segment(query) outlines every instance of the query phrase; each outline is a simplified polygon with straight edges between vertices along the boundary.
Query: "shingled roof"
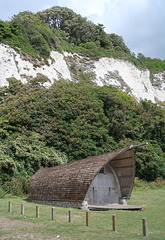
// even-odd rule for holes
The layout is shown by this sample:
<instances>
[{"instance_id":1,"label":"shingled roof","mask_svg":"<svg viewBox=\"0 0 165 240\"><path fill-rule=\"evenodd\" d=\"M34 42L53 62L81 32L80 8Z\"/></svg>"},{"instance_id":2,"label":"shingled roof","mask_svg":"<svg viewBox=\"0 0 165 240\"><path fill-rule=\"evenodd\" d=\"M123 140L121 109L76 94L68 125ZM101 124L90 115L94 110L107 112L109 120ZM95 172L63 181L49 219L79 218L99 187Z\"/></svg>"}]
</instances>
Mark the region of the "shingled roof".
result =
<instances>
[{"instance_id":1,"label":"shingled roof","mask_svg":"<svg viewBox=\"0 0 165 240\"><path fill-rule=\"evenodd\" d=\"M30 181L29 188L29 198L33 200L47 201L75 201L82 202L87 194L89 187L91 183L97 174L106 164L110 164L113 168L119 180L121 191L122 197L129 198L132 190L133 182L135 174L134 151L135 146L131 146L122 148L114 151L90 157L76 161L54 167L48 168L43 168L37 171L33 176Z\"/></svg>"}]
</instances>

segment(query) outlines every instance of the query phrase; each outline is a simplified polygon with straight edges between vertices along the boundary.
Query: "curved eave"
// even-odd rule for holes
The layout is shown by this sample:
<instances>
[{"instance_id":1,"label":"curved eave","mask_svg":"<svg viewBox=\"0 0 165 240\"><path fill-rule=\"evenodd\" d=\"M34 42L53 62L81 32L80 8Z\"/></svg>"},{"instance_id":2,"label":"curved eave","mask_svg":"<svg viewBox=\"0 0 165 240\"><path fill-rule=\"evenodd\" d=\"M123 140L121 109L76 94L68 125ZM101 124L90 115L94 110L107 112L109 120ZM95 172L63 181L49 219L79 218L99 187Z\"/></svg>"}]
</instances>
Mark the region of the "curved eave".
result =
<instances>
[{"instance_id":1,"label":"curved eave","mask_svg":"<svg viewBox=\"0 0 165 240\"><path fill-rule=\"evenodd\" d=\"M133 149L129 149L116 157L110 161L110 164L113 168L118 178L120 185L121 192L121 196L126 198L130 198L133 186L135 175L135 166L134 155L134 151Z\"/></svg>"},{"instance_id":2,"label":"curved eave","mask_svg":"<svg viewBox=\"0 0 165 240\"><path fill-rule=\"evenodd\" d=\"M110 164L113 169L115 172L119 181L121 193L121 197L130 198L133 186L135 175L135 169L134 150L135 146L132 146L131 144L131 146L120 149L118 151L114 151L117 153L115 155L111 156L112 157L108 159L103 166L101 166L95 174L94 179L101 169L107 165Z\"/></svg>"}]
</instances>

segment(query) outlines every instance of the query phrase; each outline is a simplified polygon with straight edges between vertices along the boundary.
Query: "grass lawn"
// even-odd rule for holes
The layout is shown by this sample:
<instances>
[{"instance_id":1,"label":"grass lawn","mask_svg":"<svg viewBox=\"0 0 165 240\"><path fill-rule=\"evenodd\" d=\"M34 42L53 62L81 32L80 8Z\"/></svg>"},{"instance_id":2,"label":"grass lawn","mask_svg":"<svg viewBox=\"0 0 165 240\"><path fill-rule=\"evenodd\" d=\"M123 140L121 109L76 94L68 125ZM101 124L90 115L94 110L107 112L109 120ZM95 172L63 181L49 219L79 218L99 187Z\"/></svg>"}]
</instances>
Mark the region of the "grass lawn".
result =
<instances>
[{"instance_id":1,"label":"grass lawn","mask_svg":"<svg viewBox=\"0 0 165 240\"><path fill-rule=\"evenodd\" d=\"M127 204L138 205L144 205L144 211L123 211L119 210L115 211L90 211L90 226L86 227L86 211L82 210L72 209L72 223L69 223L68 216L69 209L56 207L55 210L55 220L51 221L51 206L40 205L40 217L36 219L35 212L36 204L28 202L26 199L19 198L17 197L0 199L0 239L31 239L40 240L44 239L48 240L61 239L65 240L74 239L84 240L121 239L125 240L132 239L145 239L142 230L142 218L147 218L148 224L148 235L147 239L160 240L165 240L165 188L158 188L154 189L146 189L142 190L134 189L131 199ZM113 232L112 227L112 215L117 214L117 232ZM12 200L12 212L8 213L8 202ZM24 203L25 209L25 214L21 216L21 203Z\"/></svg>"}]
</instances>

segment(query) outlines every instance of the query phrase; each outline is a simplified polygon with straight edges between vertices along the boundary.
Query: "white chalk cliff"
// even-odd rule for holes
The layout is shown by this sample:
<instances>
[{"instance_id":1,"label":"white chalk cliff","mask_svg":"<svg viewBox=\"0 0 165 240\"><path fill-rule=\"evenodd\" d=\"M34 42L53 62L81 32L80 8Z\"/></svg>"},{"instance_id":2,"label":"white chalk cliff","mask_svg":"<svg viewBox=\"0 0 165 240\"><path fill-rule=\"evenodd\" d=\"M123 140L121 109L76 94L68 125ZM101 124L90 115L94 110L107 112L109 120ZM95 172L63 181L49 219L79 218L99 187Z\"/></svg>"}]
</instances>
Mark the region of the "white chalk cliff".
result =
<instances>
[{"instance_id":1,"label":"white chalk cliff","mask_svg":"<svg viewBox=\"0 0 165 240\"><path fill-rule=\"evenodd\" d=\"M21 80L24 84L28 79L36 77L38 74L42 74L46 76L50 79L53 84L54 79L58 80L62 78L71 81L75 81L74 75L71 69L71 67L75 66L80 69L84 72L88 73L92 76L92 80L99 86L107 85L111 85L123 91L127 92L138 100L143 99L151 100L153 102L161 102L165 101L165 71L153 75L151 80L150 74L150 70L140 70L128 61L105 57L103 57L98 60L93 60L89 58L65 52L62 54L58 52L54 51L51 52L51 57L46 64L42 62L35 63L31 61L26 57L20 54L10 47L8 45L0 44L0 87L3 86L8 85L7 78L15 77L16 79Z\"/></svg>"}]
</instances>

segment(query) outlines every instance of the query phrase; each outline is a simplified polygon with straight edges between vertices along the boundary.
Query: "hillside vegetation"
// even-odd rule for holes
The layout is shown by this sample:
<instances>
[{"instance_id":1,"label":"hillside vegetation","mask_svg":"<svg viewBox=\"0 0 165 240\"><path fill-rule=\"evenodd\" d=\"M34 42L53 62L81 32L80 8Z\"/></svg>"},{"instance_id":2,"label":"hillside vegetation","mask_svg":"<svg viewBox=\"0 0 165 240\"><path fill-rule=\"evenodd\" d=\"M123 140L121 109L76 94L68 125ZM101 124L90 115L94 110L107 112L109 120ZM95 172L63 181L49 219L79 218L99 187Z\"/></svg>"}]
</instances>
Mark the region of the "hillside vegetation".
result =
<instances>
[{"instance_id":1,"label":"hillside vegetation","mask_svg":"<svg viewBox=\"0 0 165 240\"><path fill-rule=\"evenodd\" d=\"M4 191L18 194L27 192L28 180L40 167L48 167L111 151L124 146L148 141L148 145L136 150L136 176L147 181L152 181L158 178L165 179L165 110L157 105L147 101L138 102L130 96L110 86L98 87L93 85L88 73L78 72L77 77L77 83L62 80L55 82L49 89L43 85L50 80L42 75L30 80L25 84L14 78L8 79L9 87L0 87L0 187L0 196L4 194ZM147 58L140 54L136 57L128 48L121 37L115 34L107 34L104 30L104 26L100 24L96 25L67 8L55 7L35 14L28 12L23 12L16 15L8 22L0 21L0 41L9 45L32 60L43 59L46 63L51 50L76 52L85 56L96 58L106 56L128 60L140 68L148 68L154 72L165 70L165 61Z\"/></svg>"},{"instance_id":2,"label":"hillside vegetation","mask_svg":"<svg viewBox=\"0 0 165 240\"><path fill-rule=\"evenodd\" d=\"M80 15L65 7L60 7L56 6L35 14L28 11L19 13L18 15L14 15L9 22L0 21L0 41L8 44L15 49L24 53L25 55L29 54L34 58L42 59L40 58L48 59L50 56L50 52L52 49L60 51L65 50L71 52L76 52L85 56L96 58L105 56L127 60L131 62L141 69L148 68L153 72L159 72L165 70L165 60L163 61L159 59L153 59L146 57L141 53L136 57L125 44L122 37L112 33L110 34L105 32L103 24L95 24Z\"/></svg>"},{"instance_id":3,"label":"hillside vegetation","mask_svg":"<svg viewBox=\"0 0 165 240\"><path fill-rule=\"evenodd\" d=\"M41 167L52 166L98 154L117 149L124 146L149 141L148 145L137 149L136 154L136 177L150 181L154 180L157 178L165 178L165 110L155 104L145 101L138 103L131 97L124 93L110 86L96 87L85 84L81 81L77 83L61 80L56 82L49 88L44 87L43 83L49 79L41 76L33 79L23 85L20 81L13 78L9 80L9 87L1 87L0 93L0 176L3 189L9 191L16 191L14 186L20 186L25 192L27 185L27 179Z\"/></svg>"}]
</instances>

